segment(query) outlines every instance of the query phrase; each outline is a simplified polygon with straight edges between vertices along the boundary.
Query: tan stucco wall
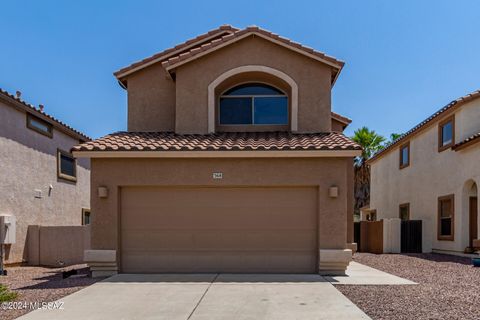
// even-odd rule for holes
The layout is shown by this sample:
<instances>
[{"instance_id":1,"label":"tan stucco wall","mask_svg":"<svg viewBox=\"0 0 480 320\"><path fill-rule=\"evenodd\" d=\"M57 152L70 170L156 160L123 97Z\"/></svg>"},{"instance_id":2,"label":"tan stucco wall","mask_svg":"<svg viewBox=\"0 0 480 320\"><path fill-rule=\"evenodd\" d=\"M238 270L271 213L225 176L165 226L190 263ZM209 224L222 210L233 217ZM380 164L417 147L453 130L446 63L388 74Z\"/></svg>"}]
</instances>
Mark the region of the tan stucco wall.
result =
<instances>
[{"instance_id":1,"label":"tan stucco wall","mask_svg":"<svg viewBox=\"0 0 480 320\"><path fill-rule=\"evenodd\" d=\"M84 251L90 248L90 225L84 226L79 225L73 226L44 226L30 225L28 229L28 243L27 247L28 253L28 265L37 265L58 267L62 265L66 266L84 263Z\"/></svg>"},{"instance_id":2,"label":"tan stucco wall","mask_svg":"<svg viewBox=\"0 0 480 320\"><path fill-rule=\"evenodd\" d=\"M89 159L79 159L77 167L77 183L72 183L57 179L57 147L66 151L80 142L55 129L53 133L53 140L27 128L25 113L0 103L0 118L2 122L0 130L0 213L13 214L17 218L16 243L9 248L8 263L22 262L26 257L24 253L28 225L81 225L81 209L90 207L89 185L90 181ZM43 198L35 198L35 190L41 190ZM54 186L49 196L49 185Z\"/></svg>"},{"instance_id":3,"label":"tan stucco wall","mask_svg":"<svg viewBox=\"0 0 480 320\"><path fill-rule=\"evenodd\" d=\"M469 226L468 221L469 215L466 191L473 180L480 187L480 145L473 146L457 152L449 150L438 153L438 125L434 124L410 140L411 158L411 163L409 167L399 170L399 150L396 148L373 163L371 167L371 193L370 208L377 209L377 218L397 218L399 214L399 205L403 203L410 203L410 219L423 219L423 251L428 252L433 249L462 251L468 246ZM437 241L437 203L438 197L455 193L455 241ZM456 112L456 143L473 133L480 131L480 100L478 99L465 105Z\"/></svg>"},{"instance_id":4,"label":"tan stucco wall","mask_svg":"<svg viewBox=\"0 0 480 320\"><path fill-rule=\"evenodd\" d=\"M118 231L119 193L119 188L123 186L239 186L318 186L319 190L318 200L319 214L319 240L320 248L341 249L345 248L347 239L347 209L348 186L354 182L349 180L348 169L352 163L350 158L327 158L313 159L299 158L283 159L279 158L249 159L242 158L236 159L92 159L92 181L91 185L92 203L92 249L118 249L119 237ZM98 186L106 186L110 192L108 198L97 198L97 190ZM334 185L339 187L339 198L329 198L328 193L328 188ZM212 172L223 172L223 180L212 180Z\"/></svg>"},{"instance_id":5,"label":"tan stucco wall","mask_svg":"<svg viewBox=\"0 0 480 320\"><path fill-rule=\"evenodd\" d=\"M176 131L182 133L208 133L207 120L208 85L224 72L240 66L249 65L259 65L273 68L282 71L295 80L299 89L298 132L329 132L331 128L330 112L331 108L331 71L330 67L261 38L257 37L249 37L238 42L207 55L195 61L179 67L176 71Z\"/></svg>"},{"instance_id":6,"label":"tan stucco wall","mask_svg":"<svg viewBox=\"0 0 480 320\"><path fill-rule=\"evenodd\" d=\"M176 71L176 78L175 82L166 78L166 74L160 63L153 65L128 77L128 131L169 131L175 129L179 133L208 133L207 105L208 101L208 85L224 72L240 66L251 65L258 65L267 66L281 71L294 79L299 88L298 107L298 132L329 132L331 128L331 67L295 52L258 37L250 37L211 53L192 62L179 67Z\"/></svg>"},{"instance_id":7,"label":"tan stucco wall","mask_svg":"<svg viewBox=\"0 0 480 320\"><path fill-rule=\"evenodd\" d=\"M166 72L160 64L156 64L135 73L128 77L128 131L174 131L175 125L175 83L168 76Z\"/></svg>"},{"instance_id":8,"label":"tan stucco wall","mask_svg":"<svg viewBox=\"0 0 480 320\"><path fill-rule=\"evenodd\" d=\"M347 165L347 182L348 180L347 189L347 243L353 243L354 239L354 205L355 201L354 196L354 160L350 159Z\"/></svg>"},{"instance_id":9,"label":"tan stucco wall","mask_svg":"<svg viewBox=\"0 0 480 320\"><path fill-rule=\"evenodd\" d=\"M331 130L334 132L342 132L344 131L344 127L345 125L337 120L336 120L332 118L331 121Z\"/></svg>"}]
</instances>

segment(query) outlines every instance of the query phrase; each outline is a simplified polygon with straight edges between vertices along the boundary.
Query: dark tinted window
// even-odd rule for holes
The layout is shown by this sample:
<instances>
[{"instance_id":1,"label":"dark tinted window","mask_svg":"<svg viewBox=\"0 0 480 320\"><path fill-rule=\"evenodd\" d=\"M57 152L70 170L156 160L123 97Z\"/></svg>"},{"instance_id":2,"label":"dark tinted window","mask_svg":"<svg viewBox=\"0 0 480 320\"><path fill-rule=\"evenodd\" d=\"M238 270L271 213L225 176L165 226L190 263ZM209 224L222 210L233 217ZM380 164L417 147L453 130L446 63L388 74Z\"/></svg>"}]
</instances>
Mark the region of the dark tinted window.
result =
<instances>
[{"instance_id":1,"label":"dark tinted window","mask_svg":"<svg viewBox=\"0 0 480 320\"><path fill-rule=\"evenodd\" d=\"M407 144L401 147L400 148L400 169L409 166L409 161L410 157L409 156L410 148L409 150L409 145L407 142Z\"/></svg>"},{"instance_id":2,"label":"dark tinted window","mask_svg":"<svg viewBox=\"0 0 480 320\"><path fill-rule=\"evenodd\" d=\"M220 123L223 124L231 125L252 124L252 98L222 98L220 101Z\"/></svg>"},{"instance_id":3,"label":"dark tinted window","mask_svg":"<svg viewBox=\"0 0 480 320\"><path fill-rule=\"evenodd\" d=\"M58 176L61 178L70 180L75 181L76 179L76 161L74 157L70 154L64 151L59 150L58 153Z\"/></svg>"},{"instance_id":4,"label":"dark tinted window","mask_svg":"<svg viewBox=\"0 0 480 320\"><path fill-rule=\"evenodd\" d=\"M61 173L71 176L75 176L75 160L71 157L70 157L63 154L61 156Z\"/></svg>"},{"instance_id":5,"label":"dark tinted window","mask_svg":"<svg viewBox=\"0 0 480 320\"><path fill-rule=\"evenodd\" d=\"M453 238L454 232L453 228L454 224L453 225L454 215L454 195L440 197L438 203L438 221L439 225L438 229L439 235L439 239L448 240L454 240Z\"/></svg>"},{"instance_id":6,"label":"dark tinted window","mask_svg":"<svg viewBox=\"0 0 480 320\"><path fill-rule=\"evenodd\" d=\"M27 127L41 134L45 135L49 137L52 137L53 133L53 129L51 124L44 121L30 114L27 114Z\"/></svg>"},{"instance_id":7,"label":"dark tinted window","mask_svg":"<svg viewBox=\"0 0 480 320\"><path fill-rule=\"evenodd\" d=\"M258 95L284 95L284 93L273 87L269 86L265 84L257 83L249 83L247 84L240 85L226 91L223 95L243 95L247 96Z\"/></svg>"},{"instance_id":8,"label":"dark tinted window","mask_svg":"<svg viewBox=\"0 0 480 320\"><path fill-rule=\"evenodd\" d=\"M287 97L262 97L258 98L254 98L254 124L263 124L267 125L271 124L278 125L284 125L288 124L288 106Z\"/></svg>"},{"instance_id":9,"label":"dark tinted window","mask_svg":"<svg viewBox=\"0 0 480 320\"><path fill-rule=\"evenodd\" d=\"M444 146L452 143L453 141L453 128L451 120L450 122L445 123L442 127L442 146Z\"/></svg>"},{"instance_id":10,"label":"dark tinted window","mask_svg":"<svg viewBox=\"0 0 480 320\"><path fill-rule=\"evenodd\" d=\"M401 204L399 208L399 218L402 220L409 220L409 205L407 204Z\"/></svg>"},{"instance_id":11,"label":"dark tinted window","mask_svg":"<svg viewBox=\"0 0 480 320\"><path fill-rule=\"evenodd\" d=\"M220 98L219 115L219 123L223 125L288 125L288 100L287 96L277 89L267 85L255 83L240 85L229 90Z\"/></svg>"},{"instance_id":12,"label":"dark tinted window","mask_svg":"<svg viewBox=\"0 0 480 320\"><path fill-rule=\"evenodd\" d=\"M89 210L83 209L82 212L82 224L85 225L89 225L90 223L90 218L91 214Z\"/></svg>"}]
</instances>

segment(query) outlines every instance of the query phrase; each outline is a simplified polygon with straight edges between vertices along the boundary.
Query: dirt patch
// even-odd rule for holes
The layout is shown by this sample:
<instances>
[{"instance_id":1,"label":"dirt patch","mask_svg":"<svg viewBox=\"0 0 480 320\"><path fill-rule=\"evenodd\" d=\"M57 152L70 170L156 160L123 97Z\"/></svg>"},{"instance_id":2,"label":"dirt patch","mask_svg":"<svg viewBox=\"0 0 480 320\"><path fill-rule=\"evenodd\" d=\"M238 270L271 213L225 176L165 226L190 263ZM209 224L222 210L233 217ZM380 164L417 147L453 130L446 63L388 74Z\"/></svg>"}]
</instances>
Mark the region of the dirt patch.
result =
<instances>
[{"instance_id":1,"label":"dirt patch","mask_svg":"<svg viewBox=\"0 0 480 320\"><path fill-rule=\"evenodd\" d=\"M65 268L22 267L17 267L7 268L8 275L0 277L0 283L6 285L9 289L18 294L15 300L18 307L18 302L35 303L52 302L103 279L99 278L93 279L87 276L88 271L85 265L78 265ZM5 302L0 308L0 320L7 320L14 319L33 310L25 308L14 310L7 309L12 306ZM64 280L62 276L62 271L70 270L77 269L80 277L71 277Z\"/></svg>"},{"instance_id":2,"label":"dirt patch","mask_svg":"<svg viewBox=\"0 0 480 320\"><path fill-rule=\"evenodd\" d=\"M358 253L353 257L355 261L369 266L416 282L419 285L389 286L366 286L350 285L346 286L336 285L339 290L373 319L413 319L417 320L426 319L480 319L480 268L474 268L469 258L458 257L439 254L411 254L407 255L395 254L384 254L378 255L363 253Z\"/></svg>"}]
</instances>

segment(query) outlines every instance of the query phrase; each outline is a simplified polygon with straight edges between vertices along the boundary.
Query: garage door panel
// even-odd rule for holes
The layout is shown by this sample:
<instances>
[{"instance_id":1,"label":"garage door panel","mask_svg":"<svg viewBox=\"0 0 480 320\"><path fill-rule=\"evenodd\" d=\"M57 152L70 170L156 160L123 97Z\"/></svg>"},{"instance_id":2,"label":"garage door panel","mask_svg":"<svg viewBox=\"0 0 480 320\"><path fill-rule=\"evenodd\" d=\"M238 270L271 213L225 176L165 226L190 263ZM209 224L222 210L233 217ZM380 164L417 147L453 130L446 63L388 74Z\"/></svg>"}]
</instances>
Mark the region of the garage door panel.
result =
<instances>
[{"instance_id":1,"label":"garage door panel","mask_svg":"<svg viewBox=\"0 0 480 320\"><path fill-rule=\"evenodd\" d=\"M315 188L189 188L133 187L122 189L121 211L122 271L127 272L314 272L316 266L318 230L316 197L317 193Z\"/></svg>"},{"instance_id":2,"label":"garage door panel","mask_svg":"<svg viewBox=\"0 0 480 320\"><path fill-rule=\"evenodd\" d=\"M170 273L209 272L225 272L229 273L238 272L273 273L309 273L313 272L310 266L316 263L315 258L310 254L306 254L295 252L284 252L280 254L276 254L269 251L261 251L253 253L226 252L196 251L176 252L153 254L150 252L136 252L129 254L129 259L124 263L123 268L141 273L159 273L166 272Z\"/></svg>"},{"instance_id":3,"label":"garage door panel","mask_svg":"<svg viewBox=\"0 0 480 320\"><path fill-rule=\"evenodd\" d=\"M263 230L249 231L238 230L234 231L202 230L167 230L157 231L124 229L123 236L123 249L128 250L151 248L170 250L172 249L181 250L192 248L199 249L226 250L249 249L256 249L263 250L267 249L276 250L304 250L315 246L317 239L312 230L302 230L298 232L291 232Z\"/></svg>"}]
</instances>

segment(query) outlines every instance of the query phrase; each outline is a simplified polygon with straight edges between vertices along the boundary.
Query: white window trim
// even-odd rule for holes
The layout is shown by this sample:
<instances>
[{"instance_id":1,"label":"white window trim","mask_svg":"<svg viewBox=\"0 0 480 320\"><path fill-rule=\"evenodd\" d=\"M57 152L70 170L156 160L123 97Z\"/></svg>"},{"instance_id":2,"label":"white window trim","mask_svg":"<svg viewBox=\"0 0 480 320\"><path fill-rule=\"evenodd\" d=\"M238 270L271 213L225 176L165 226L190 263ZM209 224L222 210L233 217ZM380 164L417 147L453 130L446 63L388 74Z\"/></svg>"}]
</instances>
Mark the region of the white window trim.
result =
<instances>
[{"instance_id":1,"label":"white window trim","mask_svg":"<svg viewBox=\"0 0 480 320\"><path fill-rule=\"evenodd\" d=\"M258 65L248 65L239 67L226 71L209 84L208 89L208 133L215 133L215 90L222 82L231 77L238 74L248 72L262 72L270 74L285 81L290 86L291 90L291 131L295 133L298 129L298 86L292 78L283 72L270 67Z\"/></svg>"}]
</instances>

